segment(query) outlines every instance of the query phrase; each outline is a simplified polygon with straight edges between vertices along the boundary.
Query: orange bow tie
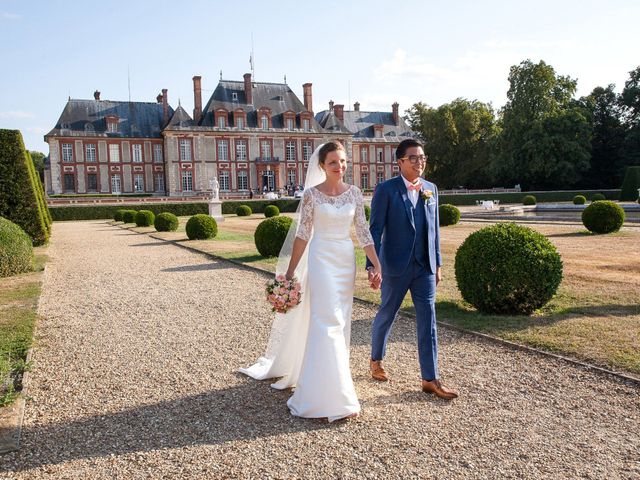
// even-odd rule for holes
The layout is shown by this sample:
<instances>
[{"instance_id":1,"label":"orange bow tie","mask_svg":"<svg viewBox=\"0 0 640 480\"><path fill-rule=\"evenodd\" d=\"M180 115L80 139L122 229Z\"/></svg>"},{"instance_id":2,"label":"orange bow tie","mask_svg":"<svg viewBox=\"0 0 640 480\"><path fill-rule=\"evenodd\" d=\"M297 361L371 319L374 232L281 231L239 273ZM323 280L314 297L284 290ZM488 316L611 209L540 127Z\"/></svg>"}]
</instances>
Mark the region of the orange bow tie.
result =
<instances>
[{"instance_id":1,"label":"orange bow tie","mask_svg":"<svg viewBox=\"0 0 640 480\"><path fill-rule=\"evenodd\" d=\"M419 182L418 184L410 184L407 188L408 191L414 190L416 191L420 191L422 186Z\"/></svg>"}]
</instances>

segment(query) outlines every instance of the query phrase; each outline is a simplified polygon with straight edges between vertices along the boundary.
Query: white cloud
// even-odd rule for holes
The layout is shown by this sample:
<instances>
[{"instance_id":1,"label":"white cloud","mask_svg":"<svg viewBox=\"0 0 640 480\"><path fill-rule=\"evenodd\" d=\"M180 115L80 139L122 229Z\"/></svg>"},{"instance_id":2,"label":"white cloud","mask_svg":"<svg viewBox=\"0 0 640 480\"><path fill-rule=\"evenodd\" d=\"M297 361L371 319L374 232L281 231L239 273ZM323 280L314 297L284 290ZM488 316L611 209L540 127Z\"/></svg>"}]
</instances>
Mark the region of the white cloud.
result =
<instances>
[{"instance_id":1,"label":"white cloud","mask_svg":"<svg viewBox=\"0 0 640 480\"><path fill-rule=\"evenodd\" d=\"M19 19L23 17L21 15L7 12L0 12L0 17L1 19L12 20Z\"/></svg>"},{"instance_id":2,"label":"white cloud","mask_svg":"<svg viewBox=\"0 0 640 480\"><path fill-rule=\"evenodd\" d=\"M3 111L5 112L0 112L0 118L5 119L23 119L34 118L34 114L29 112L21 111Z\"/></svg>"},{"instance_id":3,"label":"white cloud","mask_svg":"<svg viewBox=\"0 0 640 480\"><path fill-rule=\"evenodd\" d=\"M43 135L47 133L51 130L51 128L41 127L28 127L23 130L29 133L40 135Z\"/></svg>"}]
</instances>

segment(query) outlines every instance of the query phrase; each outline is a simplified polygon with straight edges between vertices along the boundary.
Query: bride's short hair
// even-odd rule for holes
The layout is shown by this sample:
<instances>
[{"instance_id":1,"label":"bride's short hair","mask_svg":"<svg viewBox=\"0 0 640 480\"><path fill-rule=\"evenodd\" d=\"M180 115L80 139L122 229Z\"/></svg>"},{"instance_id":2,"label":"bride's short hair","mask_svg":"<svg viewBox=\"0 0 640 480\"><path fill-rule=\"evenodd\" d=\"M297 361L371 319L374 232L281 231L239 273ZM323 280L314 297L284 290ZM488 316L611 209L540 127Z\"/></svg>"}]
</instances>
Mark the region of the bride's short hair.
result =
<instances>
[{"instance_id":1,"label":"bride's short hair","mask_svg":"<svg viewBox=\"0 0 640 480\"><path fill-rule=\"evenodd\" d=\"M331 140L324 144L320 149L318 153L319 163L324 164L327 155L331 152L341 150L346 152L344 145L338 141Z\"/></svg>"}]
</instances>

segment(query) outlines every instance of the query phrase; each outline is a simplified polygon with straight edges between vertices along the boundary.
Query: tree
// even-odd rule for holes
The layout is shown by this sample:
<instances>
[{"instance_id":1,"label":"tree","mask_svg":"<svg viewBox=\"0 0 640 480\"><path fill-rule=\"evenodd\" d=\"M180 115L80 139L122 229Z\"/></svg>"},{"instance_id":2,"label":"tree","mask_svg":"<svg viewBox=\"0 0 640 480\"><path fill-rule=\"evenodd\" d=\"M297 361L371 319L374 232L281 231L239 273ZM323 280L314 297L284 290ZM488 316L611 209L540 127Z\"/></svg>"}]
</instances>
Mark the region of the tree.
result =
<instances>
[{"instance_id":1,"label":"tree","mask_svg":"<svg viewBox=\"0 0 640 480\"><path fill-rule=\"evenodd\" d=\"M590 167L578 186L585 188L619 188L625 171L621 156L621 148L624 142L626 130L622 122L622 110L619 97L614 91L614 85L610 85L606 88L597 87L587 96L580 99L580 103L591 126L591 156Z\"/></svg>"},{"instance_id":2,"label":"tree","mask_svg":"<svg viewBox=\"0 0 640 480\"><path fill-rule=\"evenodd\" d=\"M442 105L436 109L421 103L414 104L409 110L407 118L412 129L420 134L425 143L425 150L429 157L427 168L428 176L442 188L452 188L462 185L468 188L480 188L492 186L492 181L488 174L493 148L498 132L495 115L490 104L458 98L450 103Z\"/></svg>"},{"instance_id":3,"label":"tree","mask_svg":"<svg viewBox=\"0 0 640 480\"><path fill-rule=\"evenodd\" d=\"M589 168L590 148L589 138L590 132L589 124L580 105L573 100L577 82L569 77L556 75L555 70L543 61L535 64L528 60L511 67L509 78L510 86L507 95L508 101L502 111L502 132L500 140L500 159L494 166L495 177L503 184L520 184L526 189L569 188L581 179L583 173Z\"/></svg>"},{"instance_id":4,"label":"tree","mask_svg":"<svg viewBox=\"0 0 640 480\"><path fill-rule=\"evenodd\" d=\"M45 166L44 164L45 154L41 152L35 151L29 151L35 168L39 176L42 183L44 183L44 174Z\"/></svg>"},{"instance_id":5,"label":"tree","mask_svg":"<svg viewBox=\"0 0 640 480\"><path fill-rule=\"evenodd\" d=\"M624 114L624 120L627 130L621 152L623 168L627 166L640 165L640 66L630 72L630 78L625 82L625 86L620 97L620 101Z\"/></svg>"}]
</instances>

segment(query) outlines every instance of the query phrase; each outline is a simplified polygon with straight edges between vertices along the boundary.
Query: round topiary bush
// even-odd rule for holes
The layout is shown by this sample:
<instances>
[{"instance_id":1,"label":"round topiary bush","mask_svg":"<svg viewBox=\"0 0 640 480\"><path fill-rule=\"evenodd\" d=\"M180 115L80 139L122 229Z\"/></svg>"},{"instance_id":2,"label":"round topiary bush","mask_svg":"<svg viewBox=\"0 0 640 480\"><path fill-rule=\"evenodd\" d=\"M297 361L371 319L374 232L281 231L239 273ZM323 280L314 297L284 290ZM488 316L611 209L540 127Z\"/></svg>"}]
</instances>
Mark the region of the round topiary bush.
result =
<instances>
[{"instance_id":1,"label":"round topiary bush","mask_svg":"<svg viewBox=\"0 0 640 480\"><path fill-rule=\"evenodd\" d=\"M264 216L267 218L278 216L280 215L280 212L279 208L275 205L269 205L265 207L264 212Z\"/></svg>"},{"instance_id":2,"label":"round topiary bush","mask_svg":"<svg viewBox=\"0 0 640 480\"><path fill-rule=\"evenodd\" d=\"M591 198L592 202L606 200L606 198L604 194L600 193L594 193Z\"/></svg>"},{"instance_id":3,"label":"round topiary bush","mask_svg":"<svg viewBox=\"0 0 640 480\"><path fill-rule=\"evenodd\" d=\"M204 214L198 214L193 216L187 221L186 230L187 235L190 240L203 240L213 238L217 235L217 222L211 216Z\"/></svg>"},{"instance_id":4,"label":"round topiary bush","mask_svg":"<svg viewBox=\"0 0 640 480\"><path fill-rule=\"evenodd\" d=\"M113 217L114 221L119 221L117 222L123 221L123 215L126 210L124 209L120 209L116 210Z\"/></svg>"},{"instance_id":5,"label":"round topiary bush","mask_svg":"<svg viewBox=\"0 0 640 480\"><path fill-rule=\"evenodd\" d=\"M364 211L366 220L368 221L370 220L371 208L369 205L364 205Z\"/></svg>"},{"instance_id":6,"label":"round topiary bush","mask_svg":"<svg viewBox=\"0 0 640 480\"><path fill-rule=\"evenodd\" d=\"M138 211L134 210L124 210L122 214L122 221L125 223L135 223L135 217Z\"/></svg>"},{"instance_id":7,"label":"round topiary bush","mask_svg":"<svg viewBox=\"0 0 640 480\"><path fill-rule=\"evenodd\" d=\"M250 206L246 205L241 205L237 207L235 212L237 216L249 216L252 214L252 210Z\"/></svg>"},{"instance_id":8,"label":"round topiary bush","mask_svg":"<svg viewBox=\"0 0 640 480\"><path fill-rule=\"evenodd\" d=\"M531 195L526 195L522 200L523 205L536 205L537 202L535 196Z\"/></svg>"},{"instance_id":9,"label":"round topiary bush","mask_svg":"<svg viewBox=\"0 0 640 480\"><path fill-rule=\"evenodd\" d=\"M504 314L530 314L547 303L554 295L562 279L562 261L554 245L543 235L527 227L520 226L514 223L505 223L483 228L469 235L457 251L455 261L455 273L458 287L464 299L482 312Z\"/></svg>"},{"instance_id":10,"label":"round topiary bush","mask_svg":"<svg viewBox=\"0 0 640 480\"><path fill-rule=\"evenodd\" d=\"M141 210L136 213L135 222L138 227L146 227L154 225L155 215L152 211L146 210Z\"/></svg>"},{"instance_id":11,"label":"round topiary bush","mask_svg":"<svg viewBox=\"0 0 640 480\"><path fill-rule=\"evenodd\" d=\"M172 213L167 212L163 212L156 216L154 222L154 226L157 231L168 232L177 230L179 223L178 217Z\"/></svg>"},{"instance_id":12,"label":"round topiary bush","mask_svg":"<svg viewBox=\"0 0 640 480\"><path fill-rule=\"evenodd\" d=\"M285 216L276 216L262 221L255 230L254 237L255 244L258 251L263 257L272 257L278 255L286 238L289 229L292 223L292 219Z\"/></svg>"},{"instance_id":13,"label":"round topiary bush","mask_svg":"<svg viewBox=\"0 0 640 480\"><path fill-rule=\"evenodd\" d=\"M573 199L573 204L576 205L582 205L586 203L586 197L582 195L575 195Z\"/></svg>"},{"instance_id":14,"label":"round topiary bush","mask_svg":"<svg viewBox=\"0 0 640 480\"><path fill-rule=\"evenodd\" d=\"M454 225L458 223L460 219L461 214L459 209L453 205L447 204L443 204L439 206L439 226L445 226Z\"/></svg>"},{"instance_id":15,"label":"round topiary bush","mask_svg":"<svg viewBox=\"0 0 640 480\"><path fill-rule=\"evenodd\" d=\"M33 268L33 248L31 238L16 224L0 216L0 277L5 277L31 271Z\"/></svg>"},{"instance_id":16,"label":"round topiary bush","mask_svg":"<svg viewBox=\"0 0 640 480\"><path fill-rule=\"evenodd\" d=\"M591 232L603 234L618 231L623 225L625 218L625 212L619 205L612 201L603 200L596 201L588 205L582 213L582 221L585 227Z\"/></svg>"}]
</instances>

